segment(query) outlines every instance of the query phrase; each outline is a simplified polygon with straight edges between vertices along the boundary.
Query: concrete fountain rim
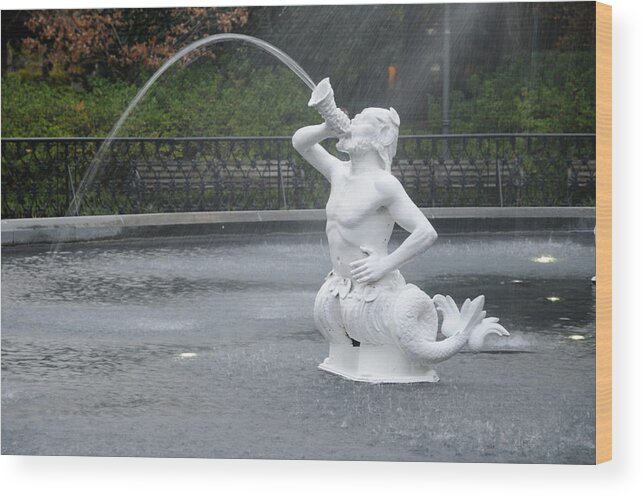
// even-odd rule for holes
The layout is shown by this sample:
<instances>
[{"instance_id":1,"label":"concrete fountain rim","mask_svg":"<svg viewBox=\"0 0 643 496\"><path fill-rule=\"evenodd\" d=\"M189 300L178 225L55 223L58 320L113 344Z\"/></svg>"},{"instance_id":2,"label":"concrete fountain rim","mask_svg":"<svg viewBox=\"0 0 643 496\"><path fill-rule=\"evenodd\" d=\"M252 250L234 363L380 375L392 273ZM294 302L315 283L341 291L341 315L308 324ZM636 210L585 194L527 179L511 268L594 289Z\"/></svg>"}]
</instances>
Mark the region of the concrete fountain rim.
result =
<instances>
[{"instance_id":1,"label":"concrete fountain rim","mask_svg":"<svg viewBox=\"0 0 643 496\"><path fill-rule=\"evenodd\" d=\"M233 211L219 211L112 215L18 219L1 219L2 246L47 243L61 243L116 239L140 238L225 233L252 232L323 232L326 218L324 209L295 209L289 210ZM463 226L462 232L506 232L561 231L590 231L594 228L596 212L594 207L437 207L421 209L427 218L442 227L437 231L452 234L457 232L457 226Z\"/></svg>"}]
</instances>

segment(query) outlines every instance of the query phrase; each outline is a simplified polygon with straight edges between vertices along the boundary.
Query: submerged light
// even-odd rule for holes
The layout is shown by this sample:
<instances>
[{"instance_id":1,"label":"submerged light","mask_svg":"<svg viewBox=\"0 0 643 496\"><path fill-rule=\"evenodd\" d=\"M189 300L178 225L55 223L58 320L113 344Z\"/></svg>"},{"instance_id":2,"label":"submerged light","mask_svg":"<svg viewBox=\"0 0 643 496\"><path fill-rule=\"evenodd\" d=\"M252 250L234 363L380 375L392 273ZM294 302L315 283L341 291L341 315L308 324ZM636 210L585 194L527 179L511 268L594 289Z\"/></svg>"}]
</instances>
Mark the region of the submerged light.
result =
<instances>
[{"instance_id":1,"label":"submerged light","mask_svg":"<svg viewBox=\"0 0 643 496\"><path fill-rule=\"evenodd\" d=\"M557 260L556 258L550 255L541 255L541 256L533 258L531 260L537 263L543 263L543 264L556 262Z\"/></svg>"},{"instance_id":2,"label":"submerged light","mask_svg":"<svg viewBox=\"0 0 643 496\"><path fill-rule=\"evenodd\" d=\"M184 352L179 354L179 358L193 358L197 356L197 354L193 352Z\"/></svg>"}]
</instances>

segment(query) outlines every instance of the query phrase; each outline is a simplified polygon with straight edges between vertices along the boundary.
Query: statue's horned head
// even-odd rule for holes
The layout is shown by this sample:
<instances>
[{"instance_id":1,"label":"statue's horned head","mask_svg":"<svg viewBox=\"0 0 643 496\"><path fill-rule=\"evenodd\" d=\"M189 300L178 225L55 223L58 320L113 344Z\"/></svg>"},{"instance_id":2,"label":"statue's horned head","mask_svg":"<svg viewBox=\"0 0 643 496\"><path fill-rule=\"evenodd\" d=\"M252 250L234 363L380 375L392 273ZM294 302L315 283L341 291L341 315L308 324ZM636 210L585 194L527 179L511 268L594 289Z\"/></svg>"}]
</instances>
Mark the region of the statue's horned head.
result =
<instances>
[{"instance_id":1,"label":"statue's horned head","mask_svg":"<svg viewBox=\"0 0 643 496\"><path fill-rule=\"evenodd\" d=\"M382 165L386 170L390 171L392 161L396 153L399 131L400 119L395 109L371 108L366 108L353 119L351 128L353 129L352 137L348 139L346 143L338 144L340 148L358 148L368 143L370 148L375 148L382 161ZM367 125L370 132L365 135L357 130L363 123Z\"/></svg>"}]
</instances>

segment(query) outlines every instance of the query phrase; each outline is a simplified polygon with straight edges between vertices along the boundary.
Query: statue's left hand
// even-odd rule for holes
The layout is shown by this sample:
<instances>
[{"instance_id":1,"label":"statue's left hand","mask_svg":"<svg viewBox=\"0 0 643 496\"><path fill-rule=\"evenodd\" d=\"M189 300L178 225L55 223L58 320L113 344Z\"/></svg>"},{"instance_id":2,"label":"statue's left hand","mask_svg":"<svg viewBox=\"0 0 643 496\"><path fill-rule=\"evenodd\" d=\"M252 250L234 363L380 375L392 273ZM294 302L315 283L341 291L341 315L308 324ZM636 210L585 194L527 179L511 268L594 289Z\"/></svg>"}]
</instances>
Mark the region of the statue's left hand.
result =
<instances>
[{"instance_id":1,"label":"statue's left hand","mask_svg":"<svg viewBox=\"0 0 643 496\"><path fill-rule=\"evenodd\" d=\"M351 269L351 276L359 283L366 284L375 282L379 280L387 274L390 271L385 262L385 258L375 253L373 249L365 246L360 246L360 250L367 254L367 257L355 261L350 263Z\"/></svg>"}]
</instances>

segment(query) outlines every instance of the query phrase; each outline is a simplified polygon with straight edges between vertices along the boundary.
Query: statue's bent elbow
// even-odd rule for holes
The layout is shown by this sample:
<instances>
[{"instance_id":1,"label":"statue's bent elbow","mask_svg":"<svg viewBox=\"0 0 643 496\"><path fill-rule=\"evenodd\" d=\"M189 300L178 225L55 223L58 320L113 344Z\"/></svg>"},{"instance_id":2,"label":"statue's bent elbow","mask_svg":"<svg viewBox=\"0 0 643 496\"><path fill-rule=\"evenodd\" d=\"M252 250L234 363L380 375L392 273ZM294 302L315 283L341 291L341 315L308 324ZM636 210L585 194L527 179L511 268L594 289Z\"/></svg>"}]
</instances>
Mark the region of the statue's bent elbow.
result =
<instances>
[{"instance_id":1,"label":"statue's bent elbow","mask_svg":"<svg viewBox=\"0 0 643 496\"><path fill-rule=\"evenodd\" d=\"M294 133L294 134L291 141L294 148L297 152L301 153L302 149L302 145L301 128Z\"/></svg>"},{"instance_id":2,"label":"statue's bent elbow","mask_svg":"<svg viewBox=\"0 0 643 496\"><path fill-rule=\"evenodd\" d=\"M421 237L423 246L427 249L434 244L438 237L436 230L429 224L421 228Z\"/></svg>"}]
</instances>

